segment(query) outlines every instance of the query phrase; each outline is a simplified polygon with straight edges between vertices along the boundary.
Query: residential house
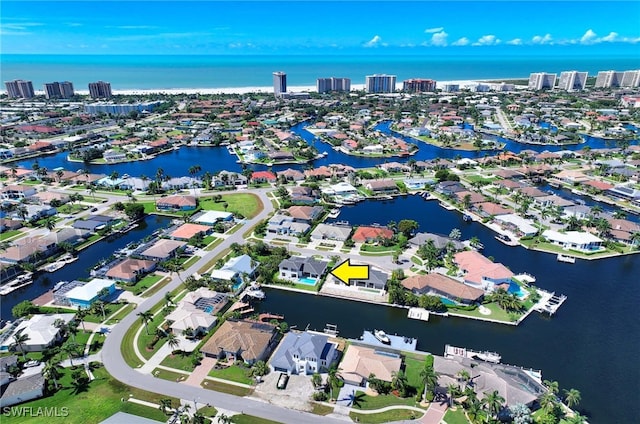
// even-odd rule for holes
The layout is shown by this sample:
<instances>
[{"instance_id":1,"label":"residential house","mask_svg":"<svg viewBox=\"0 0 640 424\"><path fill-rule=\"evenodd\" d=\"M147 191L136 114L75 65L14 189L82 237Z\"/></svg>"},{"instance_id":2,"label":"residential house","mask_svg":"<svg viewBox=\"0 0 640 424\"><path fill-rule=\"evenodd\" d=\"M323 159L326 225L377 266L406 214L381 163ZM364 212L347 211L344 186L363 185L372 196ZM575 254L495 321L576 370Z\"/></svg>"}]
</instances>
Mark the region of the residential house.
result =
<instances>
[{"instance_id":1,"label":"residential house","mask_svg":"<svg viewBox=\"0 0 640 424\"><path fill-rule=\"evenodd\" d=\"M204 236L208 234L212 231L212 227L207 225L203 225L190 223L185 223L179 227L169 234L170 237L177 240L187 241L198 234L202 234Z\"/></svg>"},{"instance_id":2,"label":"residential house","mask_svg":"<svg viewBox=\"0 0 640 424\"><path fill-rule=\"evenodd\" d=\"M456 194L454 193L465 191L468 189L465 186L458 182L454 181L445 181L438 183L435 187L435 191L446 196L452 196Z\"/></svg>"},{"instance_id":3,"label":"residential house","mask_svg":"<svg viewBox=\"0 0 640 424\"><path fill-rule=\"evenodd\" d=\"M18 350L22 349L26 352L40 352L46 348L52 346L61 341L63 336L60 328L55 326L57 320L67 324L75 318L75 313L66 313L64 314L36 314L22 321L11 330L11 336L4 338L0 346L0 351ZM23 334L28 336L28 340L24 342L20 348L12 346L14 342L13 334Z\"/></svg>"},{"instance_id":4,"label":"residential house","mask_svg":"<svg viewBox=\"0 0 640 424\"><path fill-rule=\"evenodd\" d=\"M442 250L447 248L451 245L455 251L463 250L465 246L462 242L448 237L435 234L431 233L417 233L415 236L408 240L408 244L409 243L415 246L421 246L428 242L429 240L433 241L434 245L438 250Z\"/></svg>"},{"instance_id":5,"label":"residential house","mask_svg":"<svg viewBox=\"0 0 640 424\"><path fill-rule=\"evenodd\" d=\"M28 198L35 195L38 191L33 186L27 185L9 185L0 189L0 199L11 200L19 200Z\"/></svg>"},{"instance_id":6,"label":"residential house","mask_svg":"<svg viewBox=\"0 0 640 424\"><path fill-rule=\"evenodd\" d=\"M156 201L156 208L159 210L186 211L194 210L197 206L197 200L194 196L182 195L178 195L174 196L170 196L161 198Z\"/></svg>"},{"instance_id":7,"label":"residential house","mask_svg":"<svg viewBox=\"0 0 640 424\"><path fill-rule=\"evenodd\" d=\"M227 319L201 348L201 353L208 357L219 358L217 359L226 358L232 362L237 360L241 360L250 365L260 360L266 360L269 354L277 342L277 327L271 324L247 320L239 320Z\"/></svg>"},{"instance_id":8,"label":"residential house","mask_svg":"<svg viewBox=\"0 0 640 424\"><path fill-rule=\"evenodd\" d=\"M285 210L294 220L294 222L302 222L310 224L314 221L320 218L324 212L324 208L320 206L292 206Z\"/></svg>"},{"instance_id":9,"label":"residential house","mask_svg":"<svg viewBox=\"0 0 640 424\"><path fill-rule=\"evenodd\" d=\"M272 356L269 362L270 368L276 372L283 372L289 374L301 374L305 375L317 373L325 372L338 360L339 352L335 343L330 342L328 336L306 332L289 332L285 336Z\"/></svg>"},{"instance_id":10,"label":"residential house","mask_svg":"<svg viewBox=\"0 0 640 424\"><path fill-rule=\"evenodd\" d=\"M269 219L267 226L267 233L281 235L300 236L306 233L311 228L309 224L302 222L295 222L292 216L280 214L277 214Z\"/></svg>"},{"instance_id":11,"label":"residential house","mask_svg":"<svg viewBox=\"0 0 640 424\"><path fill-rule=\"evenodd\" d=\"M493 217L501 215L512 214L514 211L499 204L491 202L481 202L473 205L471 209L474 212L484 218L489 217Z\"/></svg>"},{"instance_id":12,"label":"residential house","mask_svg":"<svg viewBox=\"0 0 640 424\"><path fill-rule=\"evenodd\" d=\"M384 352L351 343L348 347L340 364L341 375L345 383L352 384L357 386L366 387L369 376L373 374L376 378L387 382L391 382L395 374L400 371L402 364L402 359L400 355L388 352Z\"/></svg>"},{"instance_id":13,"label":"residential house","mask_svg":"<svg viewBox=\"0 0 640 424\"><path fill-rule=\"evenodd\" d=\"M445 297L453 301L468 304L480 302L484 295L484 291L464 284L447 276L437 273L431 273L424 275L415 275L405 279L401 283L405 289L412 291L413 293L422 295L426 294Z\"/></svg>"},{"instance_id":14,"label":"residential house","mask_svg":"<svg viewBox=\"0 0 640 424\"><path fill-rule=\"evenodd\" d=\"M166 318L170 323L170 327L175 334L186 334L190 337L207 334L213 328L217 321L216 314L228 303L228 299L227 295L213 291L205 287L201 287L196 290L187 293L184 298L179 301L175 308Z\"/></svg>"},{"instance_id":15,"label":"residential house","mask_svg":"<svg viewBox=\"0 0 640 424\"><path fill-rule=\"evenodd\" d=\"M385 227L379 227L360 226L356 230L352 237L353 242L362 243L375 241L379 238L386 239L392 239L394 235L393 231Z\"/></svg>"},{"instance_id":16,"label":"residential house","mask_svg":"<svg viewBox=\"0 0 640 424\"><path fill-rule=\"evenodd\" d=\"M574 250L587 253L600 250L604 247L602 247L603 240L596 236L587 232L569 231L563 233L553 230L545 230L542 234L543 237L547 239L550 243L561 246L564 250Z\"/></svg>"},{"instance_id":17,"label":"residential house","mask_svg":"<svg viewBox=\"0 0 640 424\"><path fill-rule=\"evenodd\" d=\"M83 219L77 220L72 224L73 228L83 230L87 230L93 232L95 232L108 227L114 224L118 220L112 217L104 215L90 215L87 219Z\"/></svg>"},{"instance_id":18,"label":"residential house","mask_svg":"<svg viewBox=\"0 0 640 424\"><path fill-rule=\"evenodd\" d=\"M264 183L266 182L271 183L275 183L277 178L276 178L275 174L269 171L257 171L252 173L250 180L254 183Z\"/></svg>"},{"instance_id":19,"label":"residential house","mask_svg":"<svg viewBox=\"0 0 640 424\"><path fill-rule=\"evenodd\" d=\"M484 290L493 290L495 286L504 283L510 283L514 274L502 264L493 262L492 261L476 251L465 251L454 254L454 261L465 273L463 277L465 284Z\"/></svg>"},{"instance_id":20,"label":"residential house","mask_svg":"<svg viewBox=\"0 0 640 424\"><path fill-rule=\"evenodd\" d=\"M360 287L378 290L382 291L386 289L386 284L390 275L376 269L370 268L369 271L369 279L356 279L358 280L350 279L350 285L356 287ZM341 282L338 284L342 284Z\"/></svg>"},{"instance_id":21,"label":"residential house","mask_svg":"<svg viewBox=\"0 0 640 424\"><path fill-rule=\"evenodd\" d=\"M314 240L332 240L345 242L348 239L353 229L351 226L346 225L326 224L322 223L317 225L313 232L311 234L311 238Z\"/></svg>"},{"instance_id":22,"label":"residential house","mask_svg":"<svg viewBox=\"0 0 640 424\"><path fill-rule=\"evenodd\" d=\"M134 283L145 274L153 271L156 267L156 262L150 260L146 260L130 258L126 258L126 259L118 263L108 270L105 276L109 279L131 283Z\"/></svg>"},{"instance_id":23,"label":"residential house","mask_svg":"<svg viewBox=\"0 0 640 424\"><path fill-rule=\"evenodd\" d=\"M72 307L85 309L90 308L95 301L107 297L115 291L115 285L114 281L110 280L96 278L81 286L78 286L65 293L66 302L65 303ZM100 296L99 292L106 288L108 293L104 296Z\"/></svg>"},{"instance_id":24,"label":"residential house","mask_svg":"<svg viewBox=\"0 0 640 424\"><path fill-rule=\"evenodd\" d=\"M182 241L164 239L160 239L151 246L139 254L143 257L158 261L163 261L171 258L177 256L179 252L187 243Z\"/></svg>"},{"instance_id":25,"label":"residential house","mask_svg":"<svg viewBox=\"0 0 640 424\"><path fill-rule=\"evenodd\" d=\"M278 177L283 177L287 181L301 181L305 179L305 176L303 172L293 169L290 169L290 168L283 171L278 172Z\"/></svg>"},{"instance_id":26,"label":"residential house","mask_svg":"<svg viewBox=\"0 0 640 424\"><path fill-rule=\"evenodd\" d=\"M0 385L0 406L3 410L8 407L42 397L44 395L45 385L45 379L42 373L37 373L19 377L18 379L4 382L4 384ZM34 412L38 410L37 407Z\"/></svg>"},{"instance_id":27,"label":"residential house","mask_svg":"<svg viewBox=\"0 0 640 424\"><path fill-rule=\"evenodd\" d=\"M326 271L327 266L327 262L317 260L317 259L309 257L302 257L294 256L288 259L284 259L279 265L279 277L288 280L295 280L303 278L307 278L320 279Z\"/></svg>"},{"instance_id":28,"label":"residential house","mask_svg":"<svg viewBox=\"0 0 640 424\"><path fill-rule=\"evenodd\" d=\"M634 238L634 234L640 234L640 225L634 222L628 220L622 219L611 218L607 219L611 226L611 230L609 232L609 236L616 241L629 245L634 246L640 245L640 240Z\"/></svg>"},{"instance_id":29,"label":"residential house","mask_svg":"<svg viewBox=\"0 0 640 424\"><path fill-rule=\"evenodd\" d=\"M229 222L233 220L233 215L231 212L215 211L207 211L195 217L194 217L193 221L199 224L213 226L219 222Z\"/></svg>"},{"instance_id":30,"label":"residential house","mask_svg":"<svg viewBox=\"0 0 640 424\"><path fill-rule=\"evenodd\" d=\"M398 192L399 190L394 180L388 179L382 179L380 180L369 180L364 184L367 189L372 191L375 194L393 194Z\"/></svg>"},{"instance_id":31,"label":"residential house","mask_svg":"<svg viewBox=\"0 0 640 424\"><path fill-rule=\"evenodd\" d=\"M254 261L249 255L242 255L229 259L220 269L216 269L211 272L211 278L220 281L226 281L231 283L234 285L242 283L243 279L245 275L249 278L253 277L255 271L259 265L258 261ZM238 290L241 287L237 287Z\"/></svg>"}]
</instances>

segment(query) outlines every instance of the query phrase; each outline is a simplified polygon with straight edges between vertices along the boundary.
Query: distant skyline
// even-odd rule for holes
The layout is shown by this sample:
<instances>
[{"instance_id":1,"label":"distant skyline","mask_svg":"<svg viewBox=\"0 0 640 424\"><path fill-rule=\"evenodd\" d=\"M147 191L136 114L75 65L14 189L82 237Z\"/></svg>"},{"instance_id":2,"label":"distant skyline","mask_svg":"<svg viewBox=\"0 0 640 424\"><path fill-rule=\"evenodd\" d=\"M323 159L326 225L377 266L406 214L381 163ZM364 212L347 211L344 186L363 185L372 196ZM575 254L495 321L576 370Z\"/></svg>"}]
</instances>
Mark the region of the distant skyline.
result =
<instances>
[{"instance_id":1,"label":"distant skyline","mask_svg":"<svg viewBox=\"0 0 640 424\"><path fill-rule=\"evenodd\" d=\"M424 2L358 1L336 2L314 1L197 1L193 2L163 1L79 1L75 2L41 1L3 1L0 22L3 54L238 54L242 55L259 54L436 54L440 55L485 54L529 55L542 54L577 55L600 54L640 56L640 1L448 1Z\"/></svg>"}]
</instances>

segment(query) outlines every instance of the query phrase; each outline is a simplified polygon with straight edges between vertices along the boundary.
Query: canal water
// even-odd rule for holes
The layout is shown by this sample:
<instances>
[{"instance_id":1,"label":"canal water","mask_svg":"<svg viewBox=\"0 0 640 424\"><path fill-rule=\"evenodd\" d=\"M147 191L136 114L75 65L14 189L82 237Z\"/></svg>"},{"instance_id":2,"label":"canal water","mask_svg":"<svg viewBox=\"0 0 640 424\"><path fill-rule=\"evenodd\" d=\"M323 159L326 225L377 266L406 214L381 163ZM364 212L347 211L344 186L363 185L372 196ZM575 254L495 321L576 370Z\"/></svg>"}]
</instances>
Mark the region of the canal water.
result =
<instances>
[{"instance_id":1,"label":"canal water","mask_svg":"<svg viewBox=\"0 0 640 424\"><path fill-rule=\"evenodd\" d=\"M68 152L62 152L37 158L38 165L50 170L61 167L67 170L76 171L84 168L93 173L111 174L114 170L123 175L155 177L158 168L163 168L164 174L172 177L187 176L189 167L197 164L202 167L202 173L207 171L211 173L223 170L241 172L243 166L236 162L237 157L229 153L226 147L206 147L184 146L179 149L161 154L149 160L132 163L91 165L78 162L68 162ZM390 130L391 121L384 121L376 125L376 129L386 134L392 134L419 146L418 152L411 157L399 158L374 158L348 155L332 149L330 145L319 140L311 133L304 129L310 122L302 122L292 126L291 131L302 137L307 143L316 147L320 153L327 155L312 162L314 167L339 163L357 168L372 167L382 163L392 161L405 162L411 158L424 161L436 158L480 158L486 155L495 155L498 151L469 151L450 149L443 149L394 132ZM493 137L506 144L506 150L518 153L524 150L542 151L579 150L586 146L593 148L615 147L615 142L587 136L585 143L577 145L561 146L532 145L519 143L499 137ZM301 169L309 168L309 164L284 164L271 167L276 171L288 168ZM16 162L20 166L30 169L37 159L28 159ZM266 169L265 165L249 165L253 169ZM637 140L630 143L636 144Z\"/></svg>"},{"instance_id":2,"label":"canal water","mask_svg":"<svg viewBox=\"0 0 640 424\"><path fill-rule=\"evenodd\" d=\"M40 273L38 279L31 284L15 291L1 298L0 318L5 320L12 319L11 309L21 301L34 299L49 290L59 281L71 281L76 279L89 277L90 269L99 261L107 258L117 250L124 247L129 243L138 241L150 235L156 230L169 226L170 218L161 216L149 215L135 228L126 233L115 235L100 241L84 249L78 253L78 260L66 265L55 272L49 273Z\"/></svg>"},{"instance_id":3,"label":"canal water","mask_svg":"<svg viewBox=\"0 0 640 424\"><path fill-rule=\"evenodd\" d=\"M485 246L483 253L506 265L515 273L528 272L537 278L537 285L546 290L567 295L568 299L552 318L534 312L518 327L474 321L467 319L431 316L429 323L406 318L407 310L269 289L266 298L259 306L260 310L283 314L289 325L320 330L328 323L337 324L342 337L357 338L364 329L380 328L388 332L417 338L420 350L442 354L446 344L500 352L503 362L542 370L544 379L559 381L562 388L577 388L582 394L581 411L591 417L591 422L636 422L640 414L640 368L636 365L640 353L640 322L637 318L637 307L640 300L640 256L635 255L595 261L577 260L575 264L559 263L554 255L507 246L495 240L493 232L480 224L464 222L459 213L445 210L435 201L426 201L418 196L407 196L384 202L365 201L353 206L343 207L339 219L355 224L369 224L376 222L385 225L389 220L414 219L420 223L419 231L447 234L453 228L460 228L464 240L476 235Z\"/></svg>"}]
</instances>

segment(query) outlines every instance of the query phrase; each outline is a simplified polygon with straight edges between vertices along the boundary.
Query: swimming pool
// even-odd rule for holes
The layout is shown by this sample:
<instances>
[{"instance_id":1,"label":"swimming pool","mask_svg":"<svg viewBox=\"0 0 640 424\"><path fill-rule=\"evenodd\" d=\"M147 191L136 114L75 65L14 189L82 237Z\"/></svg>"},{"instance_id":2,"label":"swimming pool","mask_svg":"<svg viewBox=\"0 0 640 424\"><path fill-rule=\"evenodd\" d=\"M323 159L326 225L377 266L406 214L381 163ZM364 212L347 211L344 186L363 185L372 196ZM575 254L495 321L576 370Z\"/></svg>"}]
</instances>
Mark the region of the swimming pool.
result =
<instances>
[{"instance_id":1,"label":"swimming pool","mask_svg":"<svg viewBox=\"0 0 640 424\"><path fill-rule=\"evenodd\" d=\"M299 278L298 281L299 283L307 285L314 285L317 283L317 279L306 277L302 278Z\"/></svg>"},{"instance_id":2,"label":"swimming pool","mask_svg":"<svg viewBox=\"0 0 640 424\"><path fill-rule=\"evenodd\" d=\"M208 306L204 308L204 312L211 314L213 312L214 308L213 306Z\"/></svg>"},{"instance_id":3,"label":"swimming pool","mask_svg":"<svg viewBox=\"0 0 640 424\"><path fill-rule=\"evenodd\" d=\"M456 303L449 299L445 297L440 297L441 300L443 304L445 304L447 306L455 306L456 304Z\"/></svg>"},{"instance_id":4,"label":"swimming pool","mask_svg":"<svg viewBox=\"0 0 640 424\"><path fill-rule=\"evenodd\" d=\"M237 292L242 285L244 283L241 281L237 282L235 282L232 287L232 290L234 293Z\"/></svg>"},{"instance_id":5,"label":"swimming pool","mask_svg":"<svg viewBox=\"0 0 640 424\"><path fill-rule=\"evenodd\" d=\"M507 291L511 294L515 294L518 298L522 298L526 296L527 293L524 291L522 289L518 284L514 282L510 282L509 287Z\"/></svg>"}]
</instances>

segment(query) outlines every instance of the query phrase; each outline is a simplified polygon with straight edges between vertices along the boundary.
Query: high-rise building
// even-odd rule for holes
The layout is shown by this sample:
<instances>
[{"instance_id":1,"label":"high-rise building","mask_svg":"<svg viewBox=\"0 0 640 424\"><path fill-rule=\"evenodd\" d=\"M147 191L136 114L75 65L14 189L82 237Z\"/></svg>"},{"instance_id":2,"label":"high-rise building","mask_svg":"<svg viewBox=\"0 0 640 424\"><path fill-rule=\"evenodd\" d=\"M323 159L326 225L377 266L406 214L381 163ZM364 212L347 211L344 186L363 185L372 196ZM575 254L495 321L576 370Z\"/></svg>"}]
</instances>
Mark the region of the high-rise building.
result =
<instances>
[{"instance_id":1,"label":"high-rise building","mask_svg":"<svg viewBox=\"0 0 640 424\"><path fill-rule=\"evenodd\" d=\"M595 84L595 88L606 88L619 87L623 76L623 72L613 71L600 71L597 76Z\"/></svg>"},{"instance_id":2,"label":"high-rise building","mask_svg":"<svg viewBox=\"0 0 640 424\"><path fill-rule=\"evenodd\" d=\"M318 78L316 86L318 93L325 93L330 91L345 92L350 91L351 81L349 78L340 78L332 77L330 78Z\"/></svg>"},{"instance_id":3,"label":"high-rise building","mask_svg":"<svg viewBox=\"0 0 640 424\"><path fill-rule=\"evenodd\" d=\"M640 87L640 70L630 70L624 72L622 78L620 85L622 87Z\"/></svg>"},{"instance_id":4,"label":"high-rise building","mask_svg":"<svg viewBox=\"0 0 640 424\"><path fill-rule=\"evenodd\" d=\"M44 85L45 97L48 99L66 99L70 98L74 96L74 88L72 83L68 81L60 82L45 83Z\"/></svg>"},{"instance_id":5,"label":"high-rise building","mask_svg":"<svg viewBox=\"0 0 640 424\"><path fill-rule=\"evenodd\" d=\"M569 91L579 91L585 88L588 75L588 72L569 71L561 72L558 85L558 89Z\"/></svg>"},{"instance_id":6,"label":"high-rise building","mask_svg":"<svg viewBox=\"0 0 640 424\"><path fill-rule=\"evenodd\" d=\"M436 81L429 79L409 79L403 81L403 91L415 93L424 92L434 92L436 89Z\"/></svg>"},{"instance_id":7,"label":"high-rise building","mask_svg":"<svg viewBox=\"0 0 640 424\"><path fill-rule=\"evenodd\" d=\"M95 99L98 98L111 98L112 96L111 86L109 82L99 81L97 82L89 83L89 92L91 97Z\"/></svg>"},{"instance_id":8,"label":"high-rise building","mask_svg":"<svg viewBox=\"0 0 640 424\"><path fill-rule=\"evenodd\" d=\"M365 85L365 90L370 93L390 93L395 91L396 83L396 75L376 74L370 76L366 76Z\"/></svg>"},{"instance_id":9,"label":"high-rise building","mask_svg":"<svg viewBox=\"0 0 640 424\"><path fill-rule=\"evenodd\" d=\"M277 97L281 97L282 93L287 93L287 89L286 72L274 72L273 77L274 95Z\"/></svg>"},{"instance_id":10,"label":"high-rise building","mask_svg":"<svg viewBox=\"0 0 640 424\"><path fill-rule=\"evenodd\" d=\"M20 80L6 81L5 84L9 98L23 98L27 99L35 97L32 81Z\"/></svg>"},{"instance_id":11,"label":"high-rise building","mask_svg":"<svg viewBox=\"0 0 640 424\"><path fill-rule=\"evenodd\" d=\"M553 74L541 72L539 73L531 73L529 79L528 88L533 90L552 89L555 87L556 74Z\"/></svg>"}]
</instances>

